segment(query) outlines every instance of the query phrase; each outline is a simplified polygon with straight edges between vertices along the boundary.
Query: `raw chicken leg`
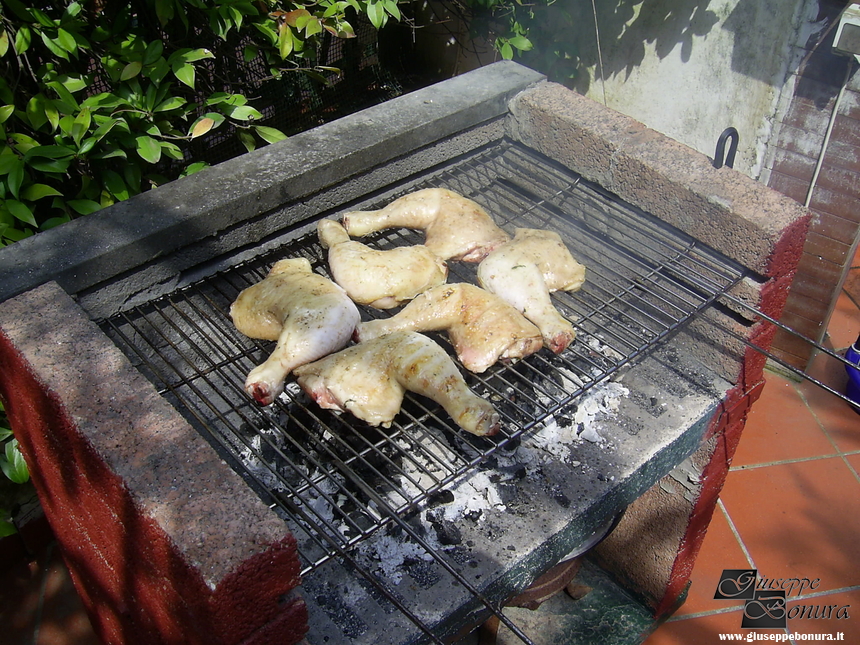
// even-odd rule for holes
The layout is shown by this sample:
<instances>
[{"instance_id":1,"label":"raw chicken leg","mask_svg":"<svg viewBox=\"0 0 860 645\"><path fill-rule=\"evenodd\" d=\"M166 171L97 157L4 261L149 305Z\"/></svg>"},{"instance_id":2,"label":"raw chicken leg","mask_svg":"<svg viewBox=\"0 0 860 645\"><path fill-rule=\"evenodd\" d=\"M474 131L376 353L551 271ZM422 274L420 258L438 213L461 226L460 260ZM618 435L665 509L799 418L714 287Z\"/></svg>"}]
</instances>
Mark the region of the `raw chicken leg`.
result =
<instances>
[{"instance_id":1,"label":"raw chicken leg","mask_svg":"<svg viewBox=\"0 0 860 645\"><path fill-rule=\"evenodd\" d=\"M556 290L574 291L580 288L585 279L585 267L575 260L557 233L543 230L522 228L516 230L512 241L491 253L478 267L477 278L482 287L506 300L540 328L546 346L556 353L563 351L575 338L574 328L553 306L549 294Z\"/></svg>"},{"instance_id":2,"label":"raw chicken leg","mask_svg":"<svg viewBox=\"0 0 860 645\"><path fill-rule=\"evenodd\" d=\"M359 237L382 229L399 227L425 230L425 244L433 253L445 260L452 259L477 263L496 247L510 239L507 233L497 227L488 213L477 203L449 190L438 188L420 190L397 199L380 210L370 211L353 211L344 215L343 224L350 236Z\"/></svg>"},{"instance_id":3,"label":"raw chicken leg","mask_svg":"<svg viewBox=\"0 0 860 645\"><path fill-rule=\"evenodd\" d=\"M322 276L312 273L310 262L305 257L278 261L264 280L242 291L231 306L230 313L236 328L242 333L252 338L278 341L274 351L267 360L249 373L245 383L245 390L260 404L269 406L283 390L285 378L295 367L318 359L345 346L349 342L360 317L358 310L341 287Z\"/></svg>"},{"instance_id":4,"label":"raw chicken leg","mask_svg":"<svg viewBox=\"0 0 860 645\"><path fill-rule=\"evenodd\" d=\"M400 247L388 250L374 250L360 242L351 240L343 226L335 221L324 219L318 223L318 233L321 244L328 249L328 261L334 279L356 303L369 305L383 310L394 307L431 287L444 283L447 278L447 264L423 245Z\"/></svg>"},{"instance_id":5,"label":"raw chicken leg","mask_svg":"<svg viewBox=\"0 0 860 645\"><path fill-rule=\"evenodd\" d=\"M541 333L537 327L524 318L522 314L499 297L471 284L458 283L435 287L418 296L392 317L358 324L355 337L363 341L399 330L426 331L446 330L462 365L472 372L481 373L500 359L512 359L526 357L542 348Z\"/></svg>"},{"instance_id":6,"label":"raw chicken leg","mask_svg":"<svg viewBox=\"0 0 860 645\"><path fill-rule=\"evenodd\" d=\"M346 411L374 426L382 425L388 427L400 409L406 390L428 397L442 405L458 426L473 434L481 436L496 434L500 425L500 417L490 403L471 392L457 368L445 351L431 339L414 332L397 332L350 347L315 362L300 366L295 371L299 385L323 408Z\"/></svg>"}]
</instances>

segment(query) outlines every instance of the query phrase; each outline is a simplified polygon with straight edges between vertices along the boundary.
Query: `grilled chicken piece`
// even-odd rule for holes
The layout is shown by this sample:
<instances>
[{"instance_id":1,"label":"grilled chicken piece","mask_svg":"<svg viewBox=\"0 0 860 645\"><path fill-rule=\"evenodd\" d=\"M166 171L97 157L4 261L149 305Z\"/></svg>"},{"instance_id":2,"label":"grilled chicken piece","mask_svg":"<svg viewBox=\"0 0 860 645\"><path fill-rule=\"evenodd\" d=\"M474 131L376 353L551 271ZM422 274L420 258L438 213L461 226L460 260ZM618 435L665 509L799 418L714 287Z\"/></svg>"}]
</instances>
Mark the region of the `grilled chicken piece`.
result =
<instances>
[{"instance_id":1,"label":"grilled chicken piece","mask_svg":"<svg viewBox=\"0 0 860 645\"><path fill-rule=\"evenodd\" d=\"M236 328L242 333L252 338L277 341L277 345L268 359L249 373L245 383L245 390L261 405L270 405L283 390L285 378L297 366L316 360L347 345L360 318L357 308L341 287L324 277L313 273L307 258L283 259L274 265L264 280L242 291L231 306L230 313Z\"/></svg>"},{"instance_id":2,"label":"grilled chicken piece","mask_svg":"<svg viewBox=\"0 0 860 645\"><path fill-rule=\"evenodd\" d=\"M449 190L438 188L420 190L397 199L380 210L348 212L343 218L343 224L351 237L359 237L387 228L403 228L425 230L425 244L434 254L445 260L451 259L469 262L479 262L492 250L510 239L508 235L494 223L489 214L477 203Z\"/></svg>"},{"instance_id":3,"label":"grilled chicken piece","mask_svg":"<svg viewBox=\"0 0 860 645\"><path fill-rule=\"evenodd\" d=\"M466 369L476 373L483 372L497 361L521 358L538 351L543 345L540 330L513 307L497 296L471 284L456 283L432 288L418 296L397 313L389 318L360 323L356 330L356 337L363 341L396 331L435 331L446 330L460 361Z\"/></svg>"},{"instance_id":4,"label":"grilled chicken piece","mask_svg":"<svg viewBox=\"0 0 860 645\"><path fill-rule=\"evenodd\" d=\"M449 355L433 340L414 332L398 332L349 347L315 362L295 368L298 384L323 408L349 412L371 425L388 427L400 409L406 390L429 398L439 403L462 429L479 436L496 434L500 426L500 417L491 404L471 391Z\"/></svg>"},{"instance_id":5,"label":"grilled chicken piece","mask_svg":"<svg viewBox=\"0 0 860 645\"><path fill-rule=\"evenodd\" d=\"M446 263L423 245L400 247L387 250L375 250L357 241L351 240L343 226L336 221L324 219L318 223L318 234L321 244L328 249L328 262L334 279L356 303L383 309L395 307L431 287L445 283L448 271Z\"/></svg>"},{"instance_id":6,"label":"grilled chicken piece","mask_svg":"<svg viewBox=\"0 0 860 645\"><path fill-rule=\"evenodd\" d=\"M585 279L585 267L575 260L557 233L545 230L520 228L516 230L512 241L489 254L478 267L477 275L479 284L487 290L498 295L516 308L540 328L546 346L558 354L569 346L575 338L574 328L553 306L549 293L560 290L567 291L579 290Z\"/></svg>"}]
</instances>

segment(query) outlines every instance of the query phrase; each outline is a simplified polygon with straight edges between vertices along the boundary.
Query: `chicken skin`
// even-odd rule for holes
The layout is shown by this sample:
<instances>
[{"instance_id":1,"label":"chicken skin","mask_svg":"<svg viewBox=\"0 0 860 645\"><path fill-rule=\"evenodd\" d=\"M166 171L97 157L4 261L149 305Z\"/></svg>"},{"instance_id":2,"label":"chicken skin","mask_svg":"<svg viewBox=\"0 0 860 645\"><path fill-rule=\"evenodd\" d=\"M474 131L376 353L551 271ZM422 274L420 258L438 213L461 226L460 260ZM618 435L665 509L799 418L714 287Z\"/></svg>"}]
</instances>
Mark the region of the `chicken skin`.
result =
<instances>
[{"instance_id":1,"label":"chicken skin","mask_svg":"<svg viewBox=\"0 0 860 645\"><path fill-rule=\"evenodd\" d=\"M436 255L444 260L454 259L469 262L479 262L492 250L510 239L507 233L498 227L487 212L475 202L449 190L440 188L420 190L396 199L382 209L373 211L353 211L344 215L343 224L351 237L359 237L388 228L406 228L423 230L425 234L425 245Z\"/></svg>"},{"instance_id":2,"label":"chicken skin","mask_svg":"<svg viewBox=\"0 0 860 645\"><path fill-rule=\"evenodd\" d=\"M500 417L491 404L471 391L449 355L433 340L414 332L398 332L349 347L322 359L296 368L294 373L300 386L323 408L349 412L371 425L388 427L399 412L406 390L430 398L442 406L460 428L479 436L496 434L500 426Z\"/></svg>"},{"instance_id":3,"label":"chicken skin","mask_svg":"<svg viewBox=\"0 0 860 645\"><path fill-rule=\"evenodd\" d=\"M342 288L326 278L312 272L310 262L306 258L284 259L273 266L265 279L241 292L231 306L230 314L237 329L248 337L278 342L269 359L249 372L244 389L261 405L269 405L283 392L285 378L298 366L318 359L347 345L360 319L359 311Z\"/></svg>"},{"instance_id":4,"label":"chicken skin","mask_svg":"<svg viewBox=\"0 0 860 645\"><path fill-rule=\"evenodd\" d=\"M318 236L323 247L328 249L328 261L333 278L356 303L383 309L393 308L431 287L442 284L446 281L448 272L446 263L423 245L407 246L384 250L376 250L350 238L343 226L336 221L324 219L318 223Z\"/></svg>"},{"instance_id":5,"label":"chicken skin","mask_svg":"<svg viewBox=\"0 0 860 645\"><path fill-rule=\"evenodd\" d=\"M496 294L513 306L540 329L546 347L559 354L575 340L575 332L572 325L558 311L552 304L549 293L556 291L575 291L581 287L585 279L585 267L575 260L557 233L545 230L520 228L516 230L512 241L489 254L478 267L477 276L479 284L485 289Z\"/></svg>"},{"instance_id":6,"label":"chicken skin","mask_svg":"<svg viewBox=\"0 0 860 645\"><path fill-rule=\"evenodd\" d=\"M497 296L471 284L457 283L432 288L418 296L397 313L389 318L360 323L356 330L356 336L361 342L396 331L437 331L446 330L461 363L470 371L480 374L499 360L509 360L525 357L539 350L543 343L540 330L522 316L520 312Z\"/></svg>"}]
</instances>

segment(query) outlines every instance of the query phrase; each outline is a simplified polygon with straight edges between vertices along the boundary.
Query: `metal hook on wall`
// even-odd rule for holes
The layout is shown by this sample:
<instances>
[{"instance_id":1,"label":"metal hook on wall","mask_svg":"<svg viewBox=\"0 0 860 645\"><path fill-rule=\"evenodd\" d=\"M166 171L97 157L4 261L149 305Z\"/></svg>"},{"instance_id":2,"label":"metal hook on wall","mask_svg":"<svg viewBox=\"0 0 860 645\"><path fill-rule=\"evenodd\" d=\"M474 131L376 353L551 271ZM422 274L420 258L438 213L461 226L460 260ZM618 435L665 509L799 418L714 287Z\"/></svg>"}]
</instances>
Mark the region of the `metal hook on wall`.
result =
<instances>
[{"instance_id":1,"label":"metal hook on wall","mask_svg":"<svg viewBox=\"0 0 860 645\"><path fill-rule=\"evenodd\" d=\"M719 169L724 165L732 169L737 150L739 139L739 134L736 128L730 127L723 131L718 139L713 163L714 167ZM727 155L725 149L726 142L730 137L732 140L729 147Z\"/></svg>"}]
</instances>

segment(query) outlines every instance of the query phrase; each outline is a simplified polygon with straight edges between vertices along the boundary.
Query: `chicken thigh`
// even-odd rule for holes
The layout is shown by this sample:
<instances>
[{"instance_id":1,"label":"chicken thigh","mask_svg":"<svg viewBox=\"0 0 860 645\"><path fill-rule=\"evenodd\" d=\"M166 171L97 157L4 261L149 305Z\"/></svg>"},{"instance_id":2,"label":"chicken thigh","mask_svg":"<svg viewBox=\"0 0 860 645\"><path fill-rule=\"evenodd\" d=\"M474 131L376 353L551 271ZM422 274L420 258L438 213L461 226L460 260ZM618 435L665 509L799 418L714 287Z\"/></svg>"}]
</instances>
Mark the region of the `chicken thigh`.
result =
<instances>
[{"instance_id":1,"label":"chicken thigh","mask_svg":"<svg viewBox=\"0 0 860 645\"><path fill-rule=\"evenodd\" d=\"M249 373L245 383L245 390L260 404L269 406L283 390L285 378L295 367L318 359L345 346L350 340L360 317L358 310L343 289L325 277L312 273L310 262L306 258L284 259L274 265L264 280L242 291L231 306L230 313L237 330L252 338L277 341L277 345L268 359Z\"/></svg>"},{"instance_id":2,"label":"chicken thigh","mask_svg":"<svg viewBox=\"0 0 860 645\"><path fill-rule=\"evenodd\" d=\"M553 306L549 294L555 290L574 291L580 288L585 279L585 267L575 260L557 233L545 230L520 228L516 230L512 241L489 254L478 267L477 276L479 284L485 289L498 295L517 309L540 329L546 346L556 353L563 351L576 338L573 326Z\"/></svg>"},{"instance_id":3,"label":"chicken thigh","mask_svg":"<svg viewBox=\"0 0 860 645\"><path fill-rule=\"evenodd\" d=\"M425 230L425 245L435 254L445 260L451 259L469 262L479 262L492 250L510 239L508 235L494 223L489 214L477 203L447 189L434 188L420 190L396 199L382 209L373 211L353 211L344 215L343 224L351 237L359 237L387 228L403 228Z\"/></svg>"},{"instance_id":4,"label":"chicken thigh","mask_svg":"<svg viewBox=\"0 0 860 645\"><path fill-rule=\"evenodd\" d=\"M299 385L323 408L349 412L373 426L381 425L388 427L400 409L404 395L407 390L438 402L462 429L479 436L496 434L500 425L500 417L491 404L471 391L452 360L440 346L426 336L413 332L398 332L352 346L315 362L299 366L295 371Z\"/></svg>"},{"instance_id":5,"label":"chicken thigh","mask_svg":"<svg viewBox=\"0 0 860 645\"><path fill-rule=\"evenodd\" d=\"M387 250L376 250L351 239L341 224L335 221L324 219L318 223L318 236L323 247L328 249L328 263L334 279L356 303L369 305L381 309L393 308L431 287L444 283L447 278L447 264L425 246L421 245L399 247Z\"/></svg>"},{"instance_id":6,"label":"chicken thigh","mask_svg":"<svg viewBox=\"0 0 860 645\"><path fill-rule=\"evenodd\" d=\"M419 295L396 314L389 318L360 323L356 330L356 337L363 341L396 331L446 331L464 368L476 373L483 372L500 359L507 360L525 357L539 350L543 345L540 330L513 307L497 296L471 284L457 283L435 287Z\"/></svg>"}]
</instances>

